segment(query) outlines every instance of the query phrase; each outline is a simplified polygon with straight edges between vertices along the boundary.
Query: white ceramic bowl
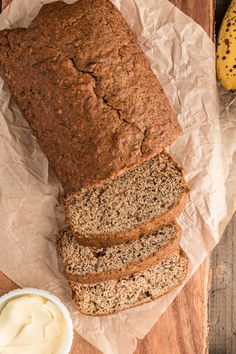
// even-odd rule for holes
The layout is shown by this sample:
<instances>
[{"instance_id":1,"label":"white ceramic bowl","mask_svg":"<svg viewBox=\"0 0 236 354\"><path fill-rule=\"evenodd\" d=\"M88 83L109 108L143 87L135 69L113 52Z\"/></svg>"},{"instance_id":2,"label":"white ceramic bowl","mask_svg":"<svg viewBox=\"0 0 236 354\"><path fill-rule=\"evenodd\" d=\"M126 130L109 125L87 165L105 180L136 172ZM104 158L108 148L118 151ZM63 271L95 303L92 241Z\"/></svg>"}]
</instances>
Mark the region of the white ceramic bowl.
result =
<instances>
[{"instance_id":1,"label":"white ceramic bowl","mask_svg":"<svg viewBox=\"0 0 236 354\"><path fill-rule=\"evenodd\" d=\"M53 303L59 308L63 315L65 319L66 323L66 330L63 337L61 341L61 344L58 350L55 354L69 354L72 346L73 338L73 323L70 314L68 310L62 302L55 296L48 292L44 290L32 288L24 288L22 289L18 289L11 291L0 297L0 311L5 305L8 301L22 295L29 295L27 294L37 295L41 296L49 300Z\"/></svg>"}]
</instances>

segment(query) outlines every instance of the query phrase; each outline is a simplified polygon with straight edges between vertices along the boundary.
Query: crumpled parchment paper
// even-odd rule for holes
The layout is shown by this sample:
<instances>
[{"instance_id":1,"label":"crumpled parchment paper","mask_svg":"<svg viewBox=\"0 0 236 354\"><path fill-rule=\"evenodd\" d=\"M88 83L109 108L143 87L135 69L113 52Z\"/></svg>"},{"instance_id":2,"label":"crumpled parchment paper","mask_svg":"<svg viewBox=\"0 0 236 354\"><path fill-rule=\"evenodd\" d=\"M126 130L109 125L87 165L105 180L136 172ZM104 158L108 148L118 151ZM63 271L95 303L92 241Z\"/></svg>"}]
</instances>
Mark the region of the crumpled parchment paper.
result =
<instances>
[{"instance_id":1,"label":"crumpled parchment paper","mask_svg":"<svg viewBox=\"0 0 236 354\"><path fill-rule=\"evenodd\" d=\"M176 112L184 133L171 147L170 151L183 167L191 190L189 200L184 213L180 216L179 221L183 229L182 246L190 258L191 268L189 277L196 270L213 247L217 244L236 207L236 94L227 93L220 88L220 108L215 76L215 46L201 27L166 0L113 0L137 36L139 41ZM62 190L49 165L45 156L41 151L25 120L12 100L4 80L0 78L0 222L1 229L0 256L0 270L22 287L28 286L46 289L61 298L70 310L74 320L74 325L77 332L106 354L132 354L136 346L136 338L142 338L146 335L180 290L180 288L168 295L152 303L105 318L89 317L79 314L70 297L70 291L60 269L53 240L53 236L56 230L63 225L63 214L57 202L58 195ZM51 1L33 0L14 0L0 17L0 29L12 27L27 26L37 14L42 4Z\"/></svg>"}]
</instances>

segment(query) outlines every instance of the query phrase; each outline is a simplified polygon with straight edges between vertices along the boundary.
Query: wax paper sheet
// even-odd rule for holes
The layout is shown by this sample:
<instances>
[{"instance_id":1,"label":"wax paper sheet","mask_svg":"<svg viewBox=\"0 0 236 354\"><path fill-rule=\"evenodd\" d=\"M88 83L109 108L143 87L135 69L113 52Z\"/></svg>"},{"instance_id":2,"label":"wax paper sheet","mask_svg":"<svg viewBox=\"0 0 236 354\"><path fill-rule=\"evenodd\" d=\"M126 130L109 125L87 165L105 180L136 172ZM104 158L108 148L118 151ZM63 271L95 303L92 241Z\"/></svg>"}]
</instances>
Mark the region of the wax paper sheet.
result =
<instances>
[{"instance_id":1,"label":"wax paper sheet","mask_svg":"<svg viewBox=\"0 0 236 354\"><path fill-rule=\"evenodd\" d=\"M161 82L168 97L178 115L184 134L171 146L170 151L183 167L191 191L186 208L179 221L183 229L182 246L190 258L190 277L211 250L218 242L228 221L236 208L236 101L235 94L225 92L219 87L220 97L217 89L215 75L215 47L204 30L167 0L112 0L138 37L139 42L150 61L153 70ZM4 81L0 77L0 231L0 270L22 287L28 286L46 289L60 297L69 308L73 317L75 329L78 333L106 354L132 354L136 346L136 338L143 338L149 331L176 296L180 288L168 295L152 303L103 318L80 315L71 299L70 291L61 272L55 249L53 236L56 230L63 225L63 213L58 204L58 195L62 192L62 188L51 170L46 157L41 151L24 118L12 100ZM14 0L0 17L0 29L12 27L27 26L37 14L42 4L50 1L34 0Z\"/></svg>"}]
</instances>

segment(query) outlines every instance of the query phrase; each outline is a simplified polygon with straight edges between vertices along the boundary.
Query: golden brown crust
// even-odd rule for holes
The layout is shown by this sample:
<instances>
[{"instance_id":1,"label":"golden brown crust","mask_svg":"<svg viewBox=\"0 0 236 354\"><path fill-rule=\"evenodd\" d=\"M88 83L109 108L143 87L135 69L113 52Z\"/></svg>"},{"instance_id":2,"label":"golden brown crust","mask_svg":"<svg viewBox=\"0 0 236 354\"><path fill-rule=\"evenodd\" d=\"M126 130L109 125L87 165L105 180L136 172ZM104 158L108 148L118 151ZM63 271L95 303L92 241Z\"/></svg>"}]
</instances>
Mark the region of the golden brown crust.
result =
<instances>
[{"instance_id":1,"label":"golden brown crust","mask_svg":"<svg viewBox=\"0 0 236 354\"><path fill-rule=\"evenodd\" d=\"M136 39L118 10L107 0L80 0L71 5L59 1L43 6L39 14L26 30L22 29L7 30L0 32L0 69L31 128L37 138L42 149L48 158L62 184L67 191L78 190L83 187L92 187L115 176L155 155L168 146L181 134L181 128L166 96L151 68Z\"/></svg>"},{"instance_id":2,"label":"golden brown crust","mask_svg":"<svg viewBox=\"0 0 236 354\"><path fill-rule=\"evenodd\" d=\"M64 265L64 273L67 278L68 279L73 281L82 283L87 284L109 280L116 279L137 273L141 272L155 264L160 260L164 258L173 252L178 246L180 238L181 230L179 224L175 221L173 221L176 227L176 235L175 239L170 242L150 256L142 260L131 263L127 266L109 271L105 271L89 275L81 276L76 276L72 273L66 272L65 267L66 269L66 262ZM59 247L57 248L58 252L61 256Z\"/></svg>"},{"instance_id":3,"label":"golden brown crust","mask_svg":"<svg viewBox=\"0 0 236 354\"><path fill-rule=\"evenodd\" d=\"M136 304L127 308L119 310L110 311L105 314L92 314L81 311L80 306L80 302L78 301L76 301L76 297L74 292L73 291L73 285L72 285L69 280L69 284L72 290L72 297L80 312L85 315L95 317L102 317L112 315L117 313L123 311L140 306L147 303L154 301L171 292L180 286L186 278L188 274L189 270L189 260L185 252L180 247L180 253L181 257L185 259L186 269L186 271L183 277L180 281L178 285L171 288L167 291L161 295L155 298L149 299L147 301L145 300L142 302L138 304Z\"/></svg>"}]
</instances>

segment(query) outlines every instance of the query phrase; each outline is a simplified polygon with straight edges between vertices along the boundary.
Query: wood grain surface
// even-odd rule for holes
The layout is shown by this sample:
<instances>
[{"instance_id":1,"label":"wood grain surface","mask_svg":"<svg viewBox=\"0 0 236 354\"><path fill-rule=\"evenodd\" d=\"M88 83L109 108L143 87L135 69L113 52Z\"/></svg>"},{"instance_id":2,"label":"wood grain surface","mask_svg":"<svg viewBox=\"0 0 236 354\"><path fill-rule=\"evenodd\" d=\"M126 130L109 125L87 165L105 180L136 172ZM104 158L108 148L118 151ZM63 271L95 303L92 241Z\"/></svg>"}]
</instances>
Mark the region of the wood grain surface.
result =
<instances>
[{"instance_id":1,"label":"wood grain surface","mask_svg":"<svg viewBox=\"0 0 236 354\"><path fill-rule=\"evenodd\" d=\"M207 308L208 286L209 262L208 258L193 276L185 287L149 333L143 341L138 341L138 345L135 354L205 354L207 349ZM75 333L71 354L99 354L100 352L89 343ZM0 272L0 296L6 292L18 287ZM222 352L217 354L224 354Z\"/></svg>"},{"instance_id":2,"label":"wood grain surface","mask_svg":"<svg viewBox=\"0 0 236 354\"><path fill-rule=\"evenodd\" d=\"M220 242L212 253L211 260L211 265L212 279L211 290L209 294L209 312L208 316L209 322L209 354L236 354L236 261L236 214L235 214L228 226ZM222 20L231 0L216 0L216 34L218 33Z\"/></svg>"},{"instance_id":3,"label":"wood grain surface","mask_svg":"<svg viewBox=\"0 0 236 354\"><path fill-rule=\"evenodd\" d=\"M212 284L209 296L209 354L236 354L236 261L236 213L227 228L219 244L212 253L211 265L212 273Z\"/></svg>"},{"instance_id":4,"label":"wood grain surface","mask_svg":"<svg viewBox=\"0 0 236 354\"><path fill-rule=\"evenodd\" d=\"M214 26L213 27L214 17L214 4L215 0L169 0L174 4L186 14L192 18L199 24L204 28L211 38L213 38Z\"/></svg>"},{"instance_id":5,"label":"wood grain surface","mask_svg":"<svg viewBox=\"0 0 236 354\"><path fill-rule=\"evenodd\" d=\"M191 279L185 287L144 340L139 342L135 354L205 354L207 349L207 308L208 286L209 261L208 258ZM212 38L213 33L213 0L172 0L172 2L202 26ZM72 351L72 354L98 354L99 352L94 347L77 335L76 334ZM3 293L17 287L0 272L0 292ZM4 5L9 1L3 0Z\"/></svg>"}]
</instances>

